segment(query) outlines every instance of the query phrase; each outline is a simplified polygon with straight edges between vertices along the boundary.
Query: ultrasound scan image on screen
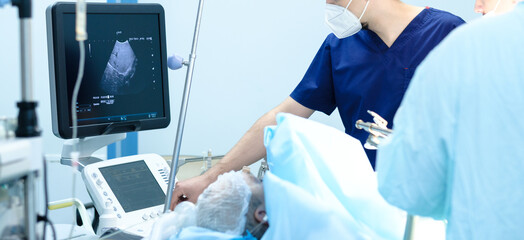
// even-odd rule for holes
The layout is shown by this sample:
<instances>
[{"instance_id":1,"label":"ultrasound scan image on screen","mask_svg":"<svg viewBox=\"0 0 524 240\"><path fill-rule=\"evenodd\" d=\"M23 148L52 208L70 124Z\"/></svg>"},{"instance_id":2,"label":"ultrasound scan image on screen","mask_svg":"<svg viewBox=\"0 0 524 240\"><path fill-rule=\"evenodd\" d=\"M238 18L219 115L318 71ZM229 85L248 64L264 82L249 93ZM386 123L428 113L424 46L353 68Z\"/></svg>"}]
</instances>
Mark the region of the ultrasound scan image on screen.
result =
<instances>
[{"instance_id":1,"label":"ultrasound scan image on screen","mask_svg":"<svg viewBox=\"0 0 524 240\"><path fill-rule=\"evenodd\" d=\"M158 183L144 161L139 161L101 168L99 170L105 179L121 205L125 212L131 212L137 210L160 205L164 203L165 195Z\"/></svg>"},{"instance_id":2,"label":"ultrasound scan image on screen","mask_svg":"<svg viewBox=\"0 0 524 240\"><path fill-rule=\"evenodd\" d=\"M80 90L77 103L78 122L79 126L83 125L159 118L165 116L162 82L160 33L158 16L154 14L110 14L99 13L87 15L87 27L88 39L85 43L86 56L84 77ZM75 14L63 14L65 39L68 96L71 100L78 69L79 47L75 39Z\"/></svg>"}]
</instances>

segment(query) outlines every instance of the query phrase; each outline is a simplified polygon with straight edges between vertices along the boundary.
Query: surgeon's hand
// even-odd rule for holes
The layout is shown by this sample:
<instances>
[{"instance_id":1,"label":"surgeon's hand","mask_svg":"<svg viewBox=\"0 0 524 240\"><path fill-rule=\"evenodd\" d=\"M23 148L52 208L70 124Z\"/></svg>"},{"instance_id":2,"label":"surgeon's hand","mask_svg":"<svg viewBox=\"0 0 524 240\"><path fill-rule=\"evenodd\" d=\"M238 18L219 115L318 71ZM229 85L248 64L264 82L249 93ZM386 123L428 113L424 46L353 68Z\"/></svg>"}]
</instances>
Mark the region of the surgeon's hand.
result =
<instances>
[{"instance_id":1,"label":"surgeon's hand","mask_svg":"<svg viewBox=\"0 0 524 240\"><path fill-rule=\"evenodd\" d=\"M200 176L189 179L182 181L177 182L174 189L171 204L169 209L173 210L179 202L188 201L192 202L196 204L197 200L199 196L213 181L205 174Z\"/></svg>"}]
</instances>

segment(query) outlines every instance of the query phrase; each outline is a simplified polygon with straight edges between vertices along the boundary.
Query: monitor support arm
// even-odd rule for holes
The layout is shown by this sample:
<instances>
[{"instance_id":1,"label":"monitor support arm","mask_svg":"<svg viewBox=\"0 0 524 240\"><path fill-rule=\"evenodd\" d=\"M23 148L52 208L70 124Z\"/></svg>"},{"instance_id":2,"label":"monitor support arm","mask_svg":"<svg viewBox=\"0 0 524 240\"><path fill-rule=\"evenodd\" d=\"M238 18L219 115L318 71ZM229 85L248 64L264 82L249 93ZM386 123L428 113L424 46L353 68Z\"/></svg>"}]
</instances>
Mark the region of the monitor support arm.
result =
<instances>
[{"instance_id":1,"label":"monitor support arm","mask_svg":"<svg viewBox=\"0 0 524 240\"><path fill-rule=\"evenodd\" d=\"M76 145L76 149L79 153L78 160L78 171L81 172L86 165L97 162L102 161L101 159L92 156L93 153L101 148L118 141L120 141L126 138L126 133L122 133L118 134L114 134L97 136L78 139L74 139L66 140L63 145L61 159L60 161L62 165L72 166L72 159L71 154L73 151L73 146Z\"/></svg>"}]
</instances>

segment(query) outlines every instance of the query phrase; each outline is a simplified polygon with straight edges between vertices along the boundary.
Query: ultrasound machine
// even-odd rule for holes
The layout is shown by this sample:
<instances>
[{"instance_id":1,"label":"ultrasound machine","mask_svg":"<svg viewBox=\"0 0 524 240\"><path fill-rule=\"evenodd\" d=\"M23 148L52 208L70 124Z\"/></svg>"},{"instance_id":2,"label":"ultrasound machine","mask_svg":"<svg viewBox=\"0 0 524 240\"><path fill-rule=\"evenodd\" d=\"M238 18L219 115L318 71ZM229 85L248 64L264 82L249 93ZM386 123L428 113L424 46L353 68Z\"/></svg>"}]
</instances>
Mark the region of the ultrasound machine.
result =
<instances>
[{"instance_id":1,"label":"ultrasound machine","mask_svg":"<svg viewBox=\"0 0 524 240\"><path fill-rule=\"evenodd\" d=\"M72 139L72 122L71 101L79 67L79 45L75 38L75 3L56 3L46 10L47 24L53 131L56 136L65 139L61 162L66 165L72 165L71 151L79 152L78 167L100 218L97 234L101 234L108 229L123 229L135 235L146 236L156 218L162 214L168 186L168 177L170 168L162 157L156 154L147 154L124 157L103 161L91 156L94 151L116 141L124 139L127 132L164 128L169 125L170 119L164 10L160 4L105 4L91 3L87 4L87 28L88 38L85 42L85 70L76 105L78 129L78 139Z\"/></svg>"}]
</instances>

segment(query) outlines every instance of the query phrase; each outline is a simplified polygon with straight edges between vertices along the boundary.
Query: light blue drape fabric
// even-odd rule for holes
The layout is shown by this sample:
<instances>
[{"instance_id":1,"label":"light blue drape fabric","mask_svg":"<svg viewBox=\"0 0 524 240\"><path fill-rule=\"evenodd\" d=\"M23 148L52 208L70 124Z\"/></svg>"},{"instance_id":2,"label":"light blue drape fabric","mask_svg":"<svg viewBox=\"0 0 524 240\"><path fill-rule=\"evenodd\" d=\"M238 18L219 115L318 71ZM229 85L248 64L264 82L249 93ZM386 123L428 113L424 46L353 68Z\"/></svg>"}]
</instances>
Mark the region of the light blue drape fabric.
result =
<instances>
[{"instance_id":1,"label":"light blue drape fabric","mask_svg":"<svg viewBox=\"0 0 524 240\"><path fill-rule=\"evenodd\" d=\"M277 126L269 127L265 129L265 144L267 151L267 159L270 170L263 180L267 213L270 226L263 239L402 239L405 220L405 213L386 203L378 192L376 176L359 141L339 130L289 114L278 114L277 119Z\"/></svg>"},{"instance_id":2,"label":"light blue drape fabric","mask_svg":"<svg viewBox=\"0 0 524 240\"><path fill-rule=\"evenodd\" d=\"M218 232L204 228L193 226L191 227L186 227L180 232L176 235L170 238L170 240L255 240L257 239L251 236L247 236L243 237L243 236L234 235Z\"/></svg>"},{"instance_id":3,"label":"light blue drape fabric","mask_svg":"<svg viewBox=\"0 0 524 240\"><path fill-rule=\"evenodd\" d=\"M380 192L388 202L414 214L448 220L447 239L523 239L524 232L524 127L524 3L520 3L513 12L502 15L478 20L461 27L454 31L431 53L418 68L394 120L394 135L380 147L377 160L377 172Z\"/></svg>"}]
</instances>

